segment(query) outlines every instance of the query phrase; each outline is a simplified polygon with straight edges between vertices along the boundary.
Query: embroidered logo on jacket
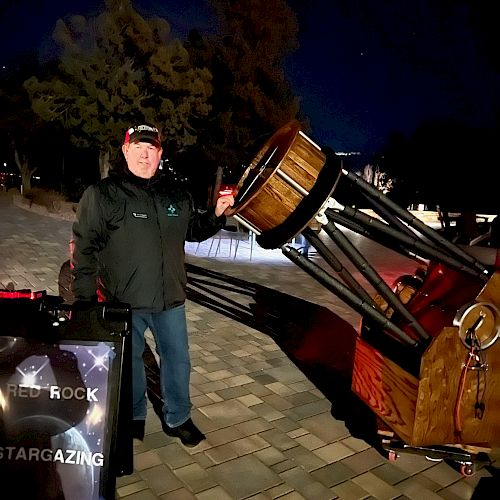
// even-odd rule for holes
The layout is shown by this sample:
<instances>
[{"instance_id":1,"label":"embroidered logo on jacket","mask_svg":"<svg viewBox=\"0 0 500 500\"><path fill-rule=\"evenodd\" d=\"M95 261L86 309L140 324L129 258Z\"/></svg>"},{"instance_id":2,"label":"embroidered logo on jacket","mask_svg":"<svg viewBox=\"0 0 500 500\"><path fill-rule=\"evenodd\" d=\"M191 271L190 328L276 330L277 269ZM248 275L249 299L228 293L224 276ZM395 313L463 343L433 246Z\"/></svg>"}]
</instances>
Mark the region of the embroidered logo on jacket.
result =
<instances>
[{"instance_id":1,"label":"embroidered logo on jacket","mask_svg":"<svg viewBox=\"0 0 500 500\"><path fill-rule=\"evenodd\" d=\"M168 218L169 217L177 217L178 215L176 207L172 204L170 204L167 208L166 210Z\"/></svg>"},{"instance_id":2,"label":"embroidered logo on jacket","mask_svg":"<svg viewBox=\"0 0 500 500\"><path fill-rule=\"evenodd\" d=\"M148 217L149 216L145 213L132 212L133 217L138 218L147 219Z\"/></svg>"}]
</instances>

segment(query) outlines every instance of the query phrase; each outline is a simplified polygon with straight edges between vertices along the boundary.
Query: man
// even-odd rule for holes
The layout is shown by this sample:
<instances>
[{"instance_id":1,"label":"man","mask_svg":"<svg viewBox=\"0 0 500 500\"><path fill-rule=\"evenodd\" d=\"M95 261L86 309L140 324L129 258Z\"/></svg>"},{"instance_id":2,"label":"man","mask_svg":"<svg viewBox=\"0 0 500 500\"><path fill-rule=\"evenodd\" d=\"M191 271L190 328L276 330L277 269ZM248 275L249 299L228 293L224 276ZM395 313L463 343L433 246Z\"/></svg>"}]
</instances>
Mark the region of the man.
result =
<instances>
[{"instance_id":1,"label":"man","mask_svg":"<svg viewBox=\"0 0 500 500\"><path fill-rule=\"evenodd\" d=\"M185 312L186 282L184 241L204 241L224 226L226 218L224 212L235 203L233 196L219 197L215 207L201 214L194 210L192 199L188 193L167 184L159 166L162 154L160 135L156 127L144 124L131 127L126 133L122 149L127 165L123 173L111 172L110 176L87 188L80 201L73 229L74 242L73 265L73 291L77 301L93 302L97 300L97 282L101 298L131 304L132 315L133 438L143 440L147 408L145 367L142 358L145 346L144 334L147 328L153 333L160 362L160 385L164 402L162 428L168 435L178 437L185 446L195 446L206 437L192 422L189 388L191 369Z\"/></svg>"}]
</instances>

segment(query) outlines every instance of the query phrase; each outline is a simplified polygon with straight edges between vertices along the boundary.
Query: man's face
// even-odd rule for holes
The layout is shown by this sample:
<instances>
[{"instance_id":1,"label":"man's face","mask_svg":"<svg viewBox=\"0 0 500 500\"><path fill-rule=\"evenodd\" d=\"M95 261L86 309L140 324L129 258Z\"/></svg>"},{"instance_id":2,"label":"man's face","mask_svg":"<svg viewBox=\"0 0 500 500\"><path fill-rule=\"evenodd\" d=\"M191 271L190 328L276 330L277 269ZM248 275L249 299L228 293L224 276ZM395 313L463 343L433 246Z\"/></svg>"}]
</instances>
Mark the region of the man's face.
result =
<instances>
[{"instance_id":1,"label":"man's face","mask_svg":"<svg viewBox=\"0 0 500 500\"><path fill-rule=\"evenodd\" d=\"M126 160L129 170L136 176L147 179L151 178L155 173L159 165L163 149L147 142L134 142L122 145L122 150Z\"/></svg>"}]
</instances>

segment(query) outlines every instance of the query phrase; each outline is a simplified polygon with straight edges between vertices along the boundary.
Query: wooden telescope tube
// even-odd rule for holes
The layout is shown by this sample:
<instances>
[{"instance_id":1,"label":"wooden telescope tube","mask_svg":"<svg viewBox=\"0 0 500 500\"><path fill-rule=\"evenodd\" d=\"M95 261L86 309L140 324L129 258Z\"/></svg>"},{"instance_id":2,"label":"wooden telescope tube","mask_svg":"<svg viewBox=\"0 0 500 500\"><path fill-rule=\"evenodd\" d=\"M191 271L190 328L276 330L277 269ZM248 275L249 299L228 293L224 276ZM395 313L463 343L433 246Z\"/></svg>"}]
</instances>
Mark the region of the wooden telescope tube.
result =
<instances>
[{"instance_id":1,"label":"wooden telescope tube","mask_svg":"<svg viewBox=\"0 0 500 500\"><path fill-rule=\"evenodd\" d=\"M268 249L280 247L299 233L310 223L333 191L341 173L340 160L333 154L327 154L305 134L301 131L298 122L293 121L278 130L259 151L238 183L235 204L227 215L236 215L241 222L257 234L257 241L261 247Z\"/></svg>"}]
</instances>

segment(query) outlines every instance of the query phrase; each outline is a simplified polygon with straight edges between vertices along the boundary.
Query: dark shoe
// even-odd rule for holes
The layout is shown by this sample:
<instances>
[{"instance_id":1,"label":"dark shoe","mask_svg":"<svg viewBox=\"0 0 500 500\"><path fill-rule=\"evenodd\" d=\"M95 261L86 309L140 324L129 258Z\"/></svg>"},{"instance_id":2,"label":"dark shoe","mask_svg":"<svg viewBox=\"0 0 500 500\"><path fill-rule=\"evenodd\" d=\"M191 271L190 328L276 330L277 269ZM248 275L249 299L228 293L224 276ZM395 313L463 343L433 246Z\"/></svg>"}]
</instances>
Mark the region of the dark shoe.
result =
<instances>
[{"instance_id":1,"label":"dark shoe","mask_svg":"<svg viewBox=\"0 0 500 500\"><path fill-rule=\"evenodd\" d=\"M198 445L202 441L207 437L198 429L190 418L187 421L180 425L175 427L170 427L165 423L162 422L162 427L164 432L168 435L173 437L177 437L181 440L182 444L188 447L193 447Z\"/></svg>"},{"instance_id":2,"label":"dark shoe","mask_svg":"<svg viewBox=\"0 0 500 500\"><path fill-rule=\"evenodd\" d=\"M137 439L138 440L143 441L145 433L145 420L133 420L132 423L132 433L133 439Z\"/></svg>"}]
</instances>

